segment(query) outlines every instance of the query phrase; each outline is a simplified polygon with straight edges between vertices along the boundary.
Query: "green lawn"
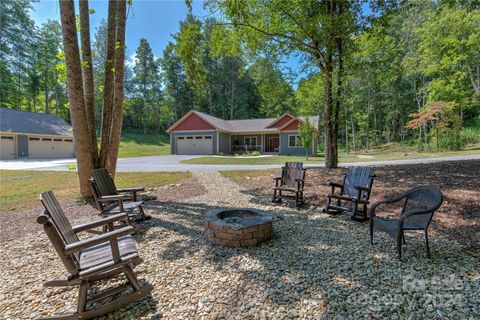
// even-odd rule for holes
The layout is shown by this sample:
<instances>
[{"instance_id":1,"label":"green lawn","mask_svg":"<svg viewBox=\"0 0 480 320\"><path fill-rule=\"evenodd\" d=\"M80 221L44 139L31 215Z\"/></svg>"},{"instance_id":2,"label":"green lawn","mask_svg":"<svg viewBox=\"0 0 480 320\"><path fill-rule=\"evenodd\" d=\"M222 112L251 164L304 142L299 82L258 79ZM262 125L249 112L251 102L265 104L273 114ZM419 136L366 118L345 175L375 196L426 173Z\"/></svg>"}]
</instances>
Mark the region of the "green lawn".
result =
<instances>
[{"instance_id":1,"label":"green lawn","mask_svg":"<svg viewBox=\"0 0 480 320\"><path fill-rule=\"evenodd\" d=\"M7 170L0 170L0 212L9 212L27 208L38 203L38 197L40 192L48 190L53 190L59 199L63 200L80 197L79 193L78 176L72 172L58 171L39 171ZM116 177L116 183L118 187L137 186L143 186L147 188L156 187L177 182L181 179L191 177L191 173L159 172L130 172L126 173L118 173Z\"/></svg>"},{"instance_id":2,"label":"green lawn","mask_svg":"<svg viewBox=\"0 0 480 320\"><path fill-rule=\"evenodd\" d=\"M339 162L362 162L386 160L432 158L431 157L453 156L480 154L480 145L474 146L462 151L438 152L416 152L411 149L394 145L387 145L380 148L359 152L347 154L341 151L339 157ZM208 156L181 161L181 163L192 164L252 164L259 165L282 164L288 161L298 161L308 164L324 163L324 157L310 157L307 162L304 156L282 156L260 157L236 157L232 156L224 157L216 157Z\"/></svg>"},{"instance_id":3,"label":"green lawn","mask_svg":"<svg viewBox=\"0 0 480 320\"><path fill-rule=\"evenodd\" d=\"M149 133L146 135L142 133L131 131L127 131L122 133L122 137L120 145L119 154L119 158L149 156L166 155L170 154L170 139L168 135L155 133Z\"/></svg>"}]
</instances>

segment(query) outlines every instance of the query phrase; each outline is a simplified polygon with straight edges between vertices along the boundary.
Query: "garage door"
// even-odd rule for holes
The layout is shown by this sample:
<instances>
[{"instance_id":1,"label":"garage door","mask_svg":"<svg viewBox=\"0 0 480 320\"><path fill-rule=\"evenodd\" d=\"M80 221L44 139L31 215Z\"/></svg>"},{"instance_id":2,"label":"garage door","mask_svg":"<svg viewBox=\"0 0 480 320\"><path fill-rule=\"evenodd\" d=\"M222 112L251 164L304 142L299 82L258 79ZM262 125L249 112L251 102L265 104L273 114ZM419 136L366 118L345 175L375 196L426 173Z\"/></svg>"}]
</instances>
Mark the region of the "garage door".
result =
<instances>
[{"instance_id":1,"label":"garage door","mask_svg":"<svg viewBox=\"0 0 480 320\"><path fill-rule=\"evenodd\" d=\"M74 145L72 139L52 138L29 137L29 158L70 158L74 157Z\"/></svg>"},{"instance_id":2,"label":"garage door","mask_svg":"<svg viewBox=\"0 0 480 320\"><path fill-rule=\"evenodd\" d=\"M212 136L182 136L177 138L177 142L176 147L177 154L188 155L192 155L213 154L213 143Z\"/></svg>"},{"instance_id":3,"label":"garage door","mask_svg":"<svg viewBox=\"0 0 480 320\"><path fill-rule=\"evenodd\" d=\"M0 159L2 160L15 159L16 157L16 141L14 136L1 136L0 139Z\"/></svg>"}]
</instances>

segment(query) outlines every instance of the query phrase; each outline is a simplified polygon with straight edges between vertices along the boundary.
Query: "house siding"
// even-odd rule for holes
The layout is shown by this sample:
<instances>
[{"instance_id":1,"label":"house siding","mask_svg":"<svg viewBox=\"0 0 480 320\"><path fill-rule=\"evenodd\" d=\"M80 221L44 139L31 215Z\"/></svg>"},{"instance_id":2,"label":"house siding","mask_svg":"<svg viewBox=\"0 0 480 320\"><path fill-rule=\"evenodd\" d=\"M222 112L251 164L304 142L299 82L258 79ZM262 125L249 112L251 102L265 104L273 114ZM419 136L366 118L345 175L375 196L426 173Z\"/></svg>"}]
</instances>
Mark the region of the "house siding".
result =
<instances>
[{"instance_id":1,"label":"house siding","mask_svg":"<svg viewBox=\"0 0 480 320\"><path fill-rule=\"evenodd\" d=\"M283 132L281 133L280 134L280 154L283 155L305 155L306 153L305 149L300 147L298 147L292 148L288 146L288 136L291 135L297 134L297 132ZM316 145L316 141L315 140L314 146ZM312 148L311 153L313 149L314 148Z\"/></svg>"},{"instance_id":2,"label":"house siding","mask_svg":"<svg viewBox=\"0 0 480 320\"><path fill-rule=\"evenodd\" d=\"M215 131L188 131L178 132L175 131L171 132L171 154L176 154L176 137L180 136L201 135L211 135L212 137L213 149L213 153L211 154L216 154L217 146L217 132Z\"/></svg>"},{"instance_id":3,"label":"house siding","mask_svg":"<svg viewBox=\"0 0 480 320\"><path fill-rule=\"evenodd\" d=\"M224 154L230 153L230 135L228 134L223 133L219 133L219 152L226 153Z\"/></svg>"},{"instance_id":4,"label":"house siding","mask_svg":"<svg viewBox=\"0 0 480 320\"><path fill-rule=\"evenodd\" d=\"M188 131L189 130L215 130L215 127L214 127L207 122L196 114L194 112L190 115L173 129L172 132L182 130Z\"/></svg>"}]
</instances>

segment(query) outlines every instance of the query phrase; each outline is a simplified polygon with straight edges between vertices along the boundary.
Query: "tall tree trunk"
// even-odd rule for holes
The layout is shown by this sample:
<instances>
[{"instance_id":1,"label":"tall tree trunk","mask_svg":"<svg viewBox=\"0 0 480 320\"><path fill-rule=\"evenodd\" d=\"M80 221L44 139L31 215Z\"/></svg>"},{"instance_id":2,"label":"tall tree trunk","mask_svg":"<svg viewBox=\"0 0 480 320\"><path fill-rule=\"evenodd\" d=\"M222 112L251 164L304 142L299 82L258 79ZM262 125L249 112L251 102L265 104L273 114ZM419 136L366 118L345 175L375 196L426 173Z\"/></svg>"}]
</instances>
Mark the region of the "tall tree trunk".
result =
<instances>
[{"instance_id":1,"label":"tall tree trunk","mask_svg":"<svg viewBox=\"0 0 480 320\"><path fill-rule=\"evenodd\" d=\"M50 114L49 105L49 94L48 77L48 71L49 67L48 64L47 53L45 52L46 61L45 62L45 114Z\"/></svg>"},{"instance_id":2,"label":"tall tree trunk","mask_svg":"<svg viewBox=\"0 0 480 320\"><path fill-rule=\"evenodd\" d=\"M117 13L116 17L117 21L116 26L116 39L115 62L114 105L112 127L111 144L107 159L107 168L111 173L114 176L116 172L116 167L121 136L123 120L124 102L124 73L125 41L126 19L126 0L120 0L117 5Z\"/></svg>"},{"instance_id":3,"label":"tall tree trunk","mask_svg":"<svg viewBox=\"0 0 480 320\"><path fill-rule=\"evenodd\" d=\"M75 13L73 0L59 0L60 8L64 48L67 71L67 78L69 93L69 104L75 142L75 152L77 160L81 195L87 197L91 196L91 192L89 184L90 171L94 168L91 156L91 148L88 137L88 131L83 90L82 74L76 27Z\"/></svg>"},{"instance_id":4,"label":"tall tree trunk","mask_svg":"<svg viewBox=\"0 0 480 320\"><path fill-rule=\"evenodd\" d=\"M325 146L325 166L328 168L335 168L337 165L337 160L335 157L336 152L334 149L336 145L336 135L334 131L334 111L333 90L332 86L333 62L333 50L330 48L328 48L326 55L325 67L323 71L324 79L324 100L325 104L324 111L324 124Z\"/></svg>"},{"instance_id":5,"label":"tall tree trunk","mask_svg":"<svg viewBox=\"0 0 480 320\"><path fill-rule=\"evenodd\" d=\"M115 41L116 23L115 18L117 7L117 0L110 0L108 8L107 37L108 37L107 44L107 50L105 66L104 94L103 101L102 125L101 128L101 142L99 163L99 167L105 168L106 164L106 161L110 146L111 141L113 101L114 99L114 77L115 55Z\"/></svg>"},{"instance_id":6,"label":"tall tree trunk","mask_svg":"<svg viewBox=\"0 0 480 320\"><path fill-rule=\"evenodd\" d=\"M79 0L80 18L80 27L82 56L84 96L85 102L86 114L90 143L92 147L92 160L95 167L98 167L98 147L96 133L96 125L94 101L94 84L93 69L90 36L89 9L88 0Z\"/></svg>"}]
</instances>

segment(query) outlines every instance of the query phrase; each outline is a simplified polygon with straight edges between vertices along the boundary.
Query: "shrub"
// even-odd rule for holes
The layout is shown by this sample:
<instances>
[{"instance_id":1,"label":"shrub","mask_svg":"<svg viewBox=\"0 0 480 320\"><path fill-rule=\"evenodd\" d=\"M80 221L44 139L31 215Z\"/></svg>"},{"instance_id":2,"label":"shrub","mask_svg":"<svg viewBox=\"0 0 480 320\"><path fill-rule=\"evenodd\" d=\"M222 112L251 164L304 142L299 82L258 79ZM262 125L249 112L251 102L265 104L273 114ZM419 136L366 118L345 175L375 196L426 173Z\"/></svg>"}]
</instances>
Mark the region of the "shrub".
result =
<instances>
[{"instance_id":1,"label":"shrub","mask_svg":"<svg viewBox=\"0 0 480 320\"><path fill-rule=\"evenodd\" d=\"M249 156L254 156L252 157L260 156L261 155L259 151L254 151L250 153Z\"/></svg>"},{"instance_id":2,"label":"shrub","mask_svg":"<svg viewBox=\"0 0 480 320\"><path fill-rule=\"evenodd\" d=\"M223 156L225 156L225 153L221 152L219 152L218 155Z\"/></svg>"}]
</instances>

